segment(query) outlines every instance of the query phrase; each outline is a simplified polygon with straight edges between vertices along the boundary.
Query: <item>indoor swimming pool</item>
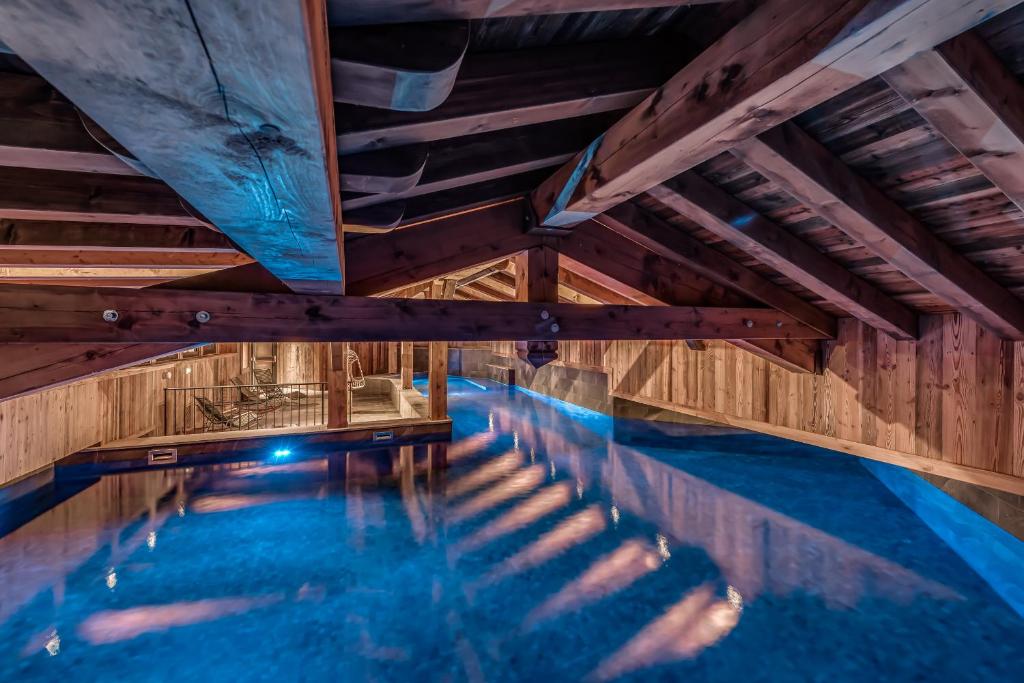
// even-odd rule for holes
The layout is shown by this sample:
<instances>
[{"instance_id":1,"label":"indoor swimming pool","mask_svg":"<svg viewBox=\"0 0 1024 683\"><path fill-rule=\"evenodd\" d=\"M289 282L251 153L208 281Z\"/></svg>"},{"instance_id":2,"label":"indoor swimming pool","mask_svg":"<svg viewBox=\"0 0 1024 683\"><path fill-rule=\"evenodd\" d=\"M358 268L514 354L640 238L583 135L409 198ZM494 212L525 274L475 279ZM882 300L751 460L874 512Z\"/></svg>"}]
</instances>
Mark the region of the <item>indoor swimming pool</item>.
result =
<instances>
[{"instance_id":1,"label":"indoor swimming pool","mask_svg":"<svg viewBox=\"0 0 1024 683\"><path fill-rule=\"evenodd\" d=\"M347 453L303 452L282 441L258 461L113 475L57 494L57 500L30 514L8 505L0 527L0 676L5 681L295 680L438 681L1020 681L1024 659L1023 544L909 474L793 443L725 428L618 420L553 399L488 381L451 378L449 404L455 432L442 471L437 448L411 447Z\"/></svg>"}]
</instances>

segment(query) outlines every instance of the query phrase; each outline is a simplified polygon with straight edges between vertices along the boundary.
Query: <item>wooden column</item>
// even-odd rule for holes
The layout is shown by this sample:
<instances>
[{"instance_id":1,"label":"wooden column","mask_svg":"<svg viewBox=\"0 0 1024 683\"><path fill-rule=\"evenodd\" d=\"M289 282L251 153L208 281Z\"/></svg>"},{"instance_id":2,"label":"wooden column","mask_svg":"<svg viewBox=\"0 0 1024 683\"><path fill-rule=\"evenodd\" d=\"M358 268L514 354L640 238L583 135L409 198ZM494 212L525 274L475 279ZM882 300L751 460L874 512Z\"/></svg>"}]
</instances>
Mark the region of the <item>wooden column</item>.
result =
<instances>
[{"instance_id":1,"label":"wooden column","mask_svg":"<svg viewBox=\"0 0 1024 683\"><path fill-rule=\"evenodd\" d=\"M548 239L545 244L523 251L515 257L516 300L537 303L558 303L558 271L559 255ZM530 341L516 341L517 356L534 367L539 368L557 359L558 341Z\"/></svg>"},{"instance_id":2,"label":"wooden column","mask_svg":"<svg viewBox=\"0 0 1024 683\"><path fill-rule=\"evenodd\" d=\"M429 342L429 415L430 419L445 419L447 415L447 384L448 362L448 342Z\"/></svg>"},{"instance_id":3,"label":"wooden column","mask_svg":"<svg viewBox=\"0 0 1024 683\"><path fill-rule=\"evenodd\" d=\"M411 389L413 385L413 363L414 355L412 342L400 342L400 359L401 387L404 389Z\"/></svg>"},{"instance_id":4,"label":"wooden column","mask_svg":"<svg viewBox=\"0 0 1024 683\"><path fill-rule=\"evenodd\" d=\"M350 414L350 402L348 368L347 359L348 343L340 342L330 342L329 346L327 376L327 400L328 428L348 427Z\"/></svg>"},{"instance_id":5,"label":"wooden column","mask_svg":"<svg viewBox=\"0 0 1024 683\"><path fill-rule=\"evenodd\" d=\"M395 342L387 342L387 372L390 374L397 374L400 370L399 344Z\"/></svg>"}]
</instances>

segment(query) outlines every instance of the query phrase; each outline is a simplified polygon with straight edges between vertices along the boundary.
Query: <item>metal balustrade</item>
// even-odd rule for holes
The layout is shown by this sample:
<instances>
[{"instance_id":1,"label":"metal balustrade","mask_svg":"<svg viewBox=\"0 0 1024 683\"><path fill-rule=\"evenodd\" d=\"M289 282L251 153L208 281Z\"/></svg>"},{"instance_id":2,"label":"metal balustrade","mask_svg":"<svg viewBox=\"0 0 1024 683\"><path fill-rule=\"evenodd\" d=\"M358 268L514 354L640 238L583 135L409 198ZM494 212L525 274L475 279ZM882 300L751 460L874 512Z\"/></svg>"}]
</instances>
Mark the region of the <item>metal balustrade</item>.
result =
<instances>
[{"instance_id":1,"label":"metal balustrade","mask_svg":"<svg viewBox=\"0 0 1024 683\"><path fill-rule=\"evenodd\" d=\"M229 385L164 389L164 435L196 434L229 431L311 426L326 424L326 382L278 384L233 384Z\"/></svg>"}]
</instances>

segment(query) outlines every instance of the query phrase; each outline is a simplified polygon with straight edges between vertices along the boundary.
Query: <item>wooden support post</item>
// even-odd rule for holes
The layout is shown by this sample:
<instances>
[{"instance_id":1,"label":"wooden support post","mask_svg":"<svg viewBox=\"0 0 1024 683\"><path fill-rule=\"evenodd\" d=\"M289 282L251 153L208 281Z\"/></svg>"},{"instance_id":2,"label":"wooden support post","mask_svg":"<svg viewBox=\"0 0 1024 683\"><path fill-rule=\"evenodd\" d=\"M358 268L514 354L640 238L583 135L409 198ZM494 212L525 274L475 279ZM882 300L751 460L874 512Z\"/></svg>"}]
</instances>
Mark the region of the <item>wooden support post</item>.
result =
<instances>
[{"instance_id":1,"label":"wooden support post","mask_svg":"<svg viewBox=\"0 0 1024 683\"><path fill-rule=\"evenodd\" d=\"M389 374L398 374L400 370L400 356L399 358L400 348L399 343L393 342L387 342L387 370Z\"/></svg>"},{"instance_id":2,"label":"wooden support post","mask_svg":"<svg viewBox=\"0 0 1024 683\"><path fill-rule=\"evenodd\" d=\"M558 303L558 273L559 253L549 242L522 252L515 257L515 270L516 300L537 303ZM558 341L544 341L530 340L516 342L517 356L537 369L558 359Z\"/></svg>"},{"instance_id":3,"label":"wooden support post","mask_svg":"<svg viewBox=\"0 0 1024 683\"><path fill-rule=\"evenodd\" d=\"M412 342L400 342L400 361L401 383L402 389L411 389L413 385L413 365L414 355Z\"/></svg>"},{"instance_id":4,"label":"wooden support post","mask_svg":"<svg viewBox=\"0 0 1024 683\"><path fill-rule=\"evenodd\" d=\"M350 402L348 368L347 360L348 344L343 342L330 342L329 347L329 364L327 376L327 392L328 428L348 427L350 414Z\"/></svg>"},{"instance_id":5,"label":"wooden support post","mask_svg":"<svg viewBox=\"0 0 1024 683\"><path fill-rule=\"evenodd\" d=\"M448 342L429 342L429 418L433 420L440 420L447 418L447 384L448 362Z\"/></svg>"}]
</instances>

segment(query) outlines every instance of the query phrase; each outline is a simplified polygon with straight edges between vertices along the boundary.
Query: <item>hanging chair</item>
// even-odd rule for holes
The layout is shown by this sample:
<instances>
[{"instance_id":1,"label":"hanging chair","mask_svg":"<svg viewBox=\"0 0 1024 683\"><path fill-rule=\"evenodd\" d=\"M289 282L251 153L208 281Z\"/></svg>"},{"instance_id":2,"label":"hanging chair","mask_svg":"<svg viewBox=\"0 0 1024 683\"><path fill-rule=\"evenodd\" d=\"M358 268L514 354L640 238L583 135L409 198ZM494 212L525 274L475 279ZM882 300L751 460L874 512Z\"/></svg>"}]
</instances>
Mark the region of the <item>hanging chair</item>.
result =
<instances>
[{"instance_id":1,"label":"hanging chair","mask_svg":"<svg viewBox=\"0 0 1024 683\"><path fill-rule=\"evenodd\" d=\"M366 387L366 380L362 370L360 361L358 356L353 350L349 349L346 356L348 368L349 384L350 389L354 390Z\"/></svg>"}]
</instances>

